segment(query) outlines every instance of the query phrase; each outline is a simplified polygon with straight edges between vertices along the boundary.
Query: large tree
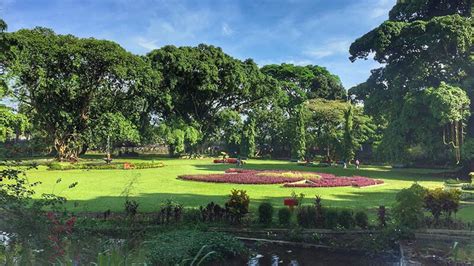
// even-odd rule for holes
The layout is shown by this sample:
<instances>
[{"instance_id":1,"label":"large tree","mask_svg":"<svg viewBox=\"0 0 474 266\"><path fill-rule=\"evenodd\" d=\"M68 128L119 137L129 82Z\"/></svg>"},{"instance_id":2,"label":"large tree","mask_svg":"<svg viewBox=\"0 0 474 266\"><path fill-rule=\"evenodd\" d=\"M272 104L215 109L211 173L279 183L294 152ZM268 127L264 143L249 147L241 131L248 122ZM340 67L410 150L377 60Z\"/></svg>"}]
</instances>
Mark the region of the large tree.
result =
<instances>
[{"instance_id":1,"label":"large tree","mask_svg":"<svg viewBox=\"0 0 474 266\"><path fill-rule=\"evenodd\" d=\"M342 99L346 96L346 92L341 82L339 77L331 73L325 68L317 65L297 66L285 63L280 65L267 65L262 68L262 72L273 77L279 81L279 86L285 91L289 98L289 106L293 107L309 99L320 98L331 100Z\"/></svg>"},{"instance_id":2,"label":"large tree","mask_svg":"<svg viewBox=\"0 0 474 266\"><path fill-rule=\"evenodd\" d=\"M151 62L153 69L161 73L164 78L157 89L169 90L170 96L170 105L163 109L163 105L156 105L156 109L162 109L160 123L173 120L178 120L186 124L191 125L202 134L203 141L220 134L219 126L225 126L222 120L225 110L232 110L240 114L245 114L256 104L268 101L273 95L278 94L278 87L274 86L275 81L261 72L256 64L251 60L240 61L224 53L220 48L209 45L200 44L196 47L183 47L167 46L150 52L147 56Z\"/></svg>"},{"instance_id":3,"label":"large tree","mask_svg":"<svg viewBox=\"0 0 474 266\"><path fill-rule=\"evenodd\" d=\"M92 39L83 39L68 35L57 35L52 30L43 28L36 28L32 30L22 30L9 34L16 42L11 48L13 54L3 61L6 68L6 79L16 97L36 128L43 131L50 140L54 147L60 160L76 160L79 153L88 142L87 135L104 114L120 113L127 119L138 124L142 113L146 108L143 96L143 90L150 87L155 82L154 75L149 74L151 70L143 59L128 52L114 42Z\"/></svg>"},{"instance_id":4,"label":"large tree","mask_svg":"<svg viewBox=\"0 0 474 266\"><path fill-rule=\"evenodd\" d=\"M349 161L353 159L357 151L361 149L362 145L367 143L372 144L377 138L376 127L371 118L363 113L362 108L345 101L317 99L306 101L304 105L307 113L306 129L307 149L310 149L320 154L324 153L328 160L334 160L341 159Z\"/></svg>"},{"instance_id":5,"label":"large tree","mask_svg":"<svg viewBox=\"0 0 474 266\"><path fill-rule=\"evenodd\" d=\"M422 130L420 123L420 117L433 117L432 112L427 109L423 110L423 105L413 103L423 101L423 91L429 88L439 89L443 87L442 82L456 86L461 86L464 91L472 91L472 83L466 82L472 78L473 27L471 17L471 1L458 0L454 1L428 0L407 0L398 2L390 12L389 20L355 41L350 48L351 60L365 59L374 54L374 59L385 66L372 71L372 75L365 83L361 84L350 90L350 94L355 94L359 99L364 101L365 109L379 121L387 124L381 149L388 159L394 161L401 161L408 158L405 153L418 146L427 154L443 154L447 146L442 146L442 139L435 137L442 135L443 129L433 120L433 131ZM412 113L402 111L417 107L416 113L423 116L416 116ZM414 132L412 125L421 128ZM437 142L425 141L437 138Z\"/></svg>"}]
</instances>

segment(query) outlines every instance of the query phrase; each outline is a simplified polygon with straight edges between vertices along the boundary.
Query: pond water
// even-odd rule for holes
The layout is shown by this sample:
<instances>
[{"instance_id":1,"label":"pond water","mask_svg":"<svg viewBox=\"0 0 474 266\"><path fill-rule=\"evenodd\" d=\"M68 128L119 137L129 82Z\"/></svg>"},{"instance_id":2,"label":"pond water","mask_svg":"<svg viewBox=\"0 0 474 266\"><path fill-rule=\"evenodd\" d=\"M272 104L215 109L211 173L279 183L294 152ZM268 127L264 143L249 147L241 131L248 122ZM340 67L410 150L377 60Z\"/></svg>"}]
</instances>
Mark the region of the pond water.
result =
<instances>
[{"instance_id":1,"label":"pond water","mask_svg":"<svg viewBox=\"0 0 474 266\"><path fill-rule=\"evenodd\" d=\"M366 254L350 252L342 252L330 251L326 249L314 248L309 248L280 245L270 244L263 245L249 244L253 252L250 258L237 258L225 262L225 265L229 265L234 266L238 265L261 266L272 265L270 266L283 265L299 266L306 265L331 265L335 266L358 265L400 265L400 259L395 256L384 255L374 256L367 256ZM214 264L218 266L223 264Z\"/></svg>"}]
</instances>

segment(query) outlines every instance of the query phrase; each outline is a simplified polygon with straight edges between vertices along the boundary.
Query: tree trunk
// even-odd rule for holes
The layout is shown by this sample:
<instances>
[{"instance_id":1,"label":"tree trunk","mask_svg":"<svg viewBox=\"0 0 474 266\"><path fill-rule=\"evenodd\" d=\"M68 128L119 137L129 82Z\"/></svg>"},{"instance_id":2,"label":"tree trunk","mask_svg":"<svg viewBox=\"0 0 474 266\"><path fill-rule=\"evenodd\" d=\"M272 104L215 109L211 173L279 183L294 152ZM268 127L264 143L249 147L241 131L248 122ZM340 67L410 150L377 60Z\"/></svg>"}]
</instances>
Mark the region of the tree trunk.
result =
<instances>
[{"instance_id":1,"label":"tree trunk","mask_svg":"<svg viewBox=\"0 0 474 266\"><path fill-rule=\"evenodd\" d=\"M54 146L57 153L57 158L59 161L63 161L76 162L78 159L78 155L81 149L79 149L79 148L75 142L75 139L73 135L69 135L65 137L56 137L54 141Z\"/></svg>"}]
</instances>

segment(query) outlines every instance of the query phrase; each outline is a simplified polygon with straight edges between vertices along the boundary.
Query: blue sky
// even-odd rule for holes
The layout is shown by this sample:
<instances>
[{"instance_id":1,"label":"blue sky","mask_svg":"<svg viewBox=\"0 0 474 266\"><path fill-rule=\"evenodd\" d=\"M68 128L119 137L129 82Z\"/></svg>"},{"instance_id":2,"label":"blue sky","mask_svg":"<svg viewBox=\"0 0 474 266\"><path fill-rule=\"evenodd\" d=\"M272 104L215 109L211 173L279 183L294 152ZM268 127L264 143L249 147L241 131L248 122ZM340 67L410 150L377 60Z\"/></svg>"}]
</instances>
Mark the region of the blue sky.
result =
<instances>
[{"instance_id":1,"label":"blue sky","mask_svg":"<svg viewBox=\"0 0 474 266\"><path fill-rule=\"evenodd\" d=\"M225 52L239 59L253 58L261 67L266 64L286 62L301 65L314 64L327 67L330 71L340 76L346 89L366 80L371 70L378 65L372 60L350 63L348 49L352 41L377 26L388 17L388 12L397 0L212 0L114 0L0 0L0 15L9 25L10 31L37 26L48 27L61 34L69 33L78 36L114 40L133 53L144 54L153 49L169 44L180 46L206 43L222 47Z\"/></svg>"}]
</instances>

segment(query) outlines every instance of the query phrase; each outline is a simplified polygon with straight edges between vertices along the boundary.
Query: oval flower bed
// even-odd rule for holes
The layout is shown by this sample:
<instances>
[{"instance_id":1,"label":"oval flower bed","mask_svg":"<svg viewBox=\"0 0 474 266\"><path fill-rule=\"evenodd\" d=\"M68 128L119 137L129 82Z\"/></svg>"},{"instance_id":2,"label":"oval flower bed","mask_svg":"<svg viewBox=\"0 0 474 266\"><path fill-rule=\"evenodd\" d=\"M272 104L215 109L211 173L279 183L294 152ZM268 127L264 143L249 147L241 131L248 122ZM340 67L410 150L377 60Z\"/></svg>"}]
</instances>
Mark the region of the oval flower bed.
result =
<instances>
[{"instance_id":1,"label":"oval flower bed","mask_svg":"<svg viewBox=\"0 0 474 266\"><path fill-rule=\"evenodd\" d=\"M295 171L273 170L262 171L245 169L236 169L230 168L223 174L186 175L179 176L178 179L185 180L205 182L218 183L251 184L284 184L283 187L336 187L347 186L362 187L380 184L384 182L383 181L360 176L348 177L336 177L334 174Z\"/></svg>"}]
</instances>

